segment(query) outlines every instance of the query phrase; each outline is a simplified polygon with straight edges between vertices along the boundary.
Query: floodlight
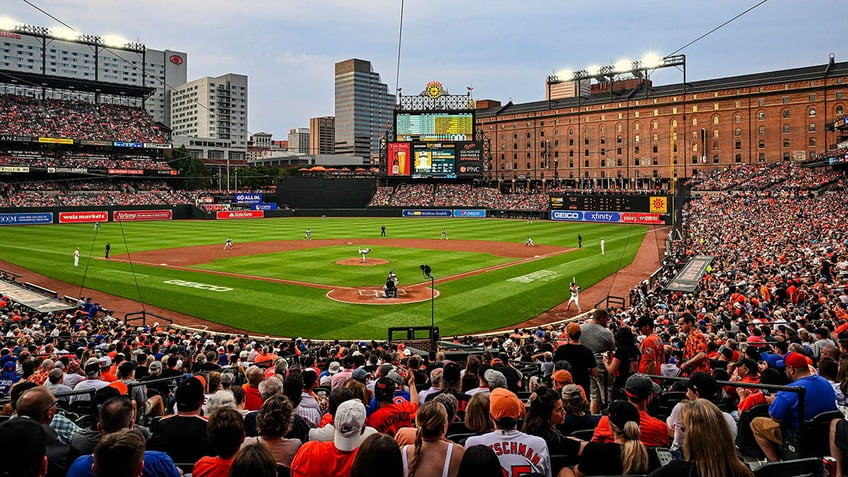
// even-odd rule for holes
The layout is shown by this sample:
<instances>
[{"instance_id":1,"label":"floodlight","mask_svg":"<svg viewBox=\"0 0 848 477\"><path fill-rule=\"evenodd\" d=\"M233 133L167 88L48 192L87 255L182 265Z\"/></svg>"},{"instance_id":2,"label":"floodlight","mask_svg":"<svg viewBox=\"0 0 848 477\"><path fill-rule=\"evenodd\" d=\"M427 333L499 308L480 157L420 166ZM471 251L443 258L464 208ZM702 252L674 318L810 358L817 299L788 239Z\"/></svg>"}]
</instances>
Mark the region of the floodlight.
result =
<instances>
[{"instance_id":1,"label":"floodlight","mask_svg":"<svg viewBox=\"0 0 848 477\"><path fill-rule=\"evenodd\" d=\"M57 38L63 40L75 40L79 38L79 33L71 28L63 26L58 26L56 27L51 27L50 31L52 37Z\"/></svg>"},{"instance_id":2,"label":"floodlight","mask_svg":"<svg viewBox=\"0 0 848 477\"><path fill-rule=\"evenodd\" d=\"M16 29L16 27L20 25L20 22L13 19L9 17L0 17L0 30L12 31Z\"/></svg>"},{"instance_id":3,"label":"floodlight","mask_svg":"<svg viewBox=\"0 0 848 477\"><path fill-rule=\"evenodd\" d=\"M622 73L629 72L632 68L633 62L628 59L621 59L614 64L614 69L616 73Z\"/></svg>"},{"instance_id":4,"label":"floodlight","mask_svg":"<svg viewBox=\"0 0 848 477\"><path fill-rule=\"evenodd\" d=\"M101 38L104 45L112 47L122 47L130 41L118 35L107 34L109 35L103 35Z\"/></svg>"},{"instance_id":5,"label":"floodlight","mask_svg":"<svg viewBox=\"0 0 848 477\"><path fill-rule=\"evenodd\" d=\"M641 60L643 68L650 69L657 68L663 65L663 60L664 59L653 53L647 53Z\"/></svg>"}]
</instances>

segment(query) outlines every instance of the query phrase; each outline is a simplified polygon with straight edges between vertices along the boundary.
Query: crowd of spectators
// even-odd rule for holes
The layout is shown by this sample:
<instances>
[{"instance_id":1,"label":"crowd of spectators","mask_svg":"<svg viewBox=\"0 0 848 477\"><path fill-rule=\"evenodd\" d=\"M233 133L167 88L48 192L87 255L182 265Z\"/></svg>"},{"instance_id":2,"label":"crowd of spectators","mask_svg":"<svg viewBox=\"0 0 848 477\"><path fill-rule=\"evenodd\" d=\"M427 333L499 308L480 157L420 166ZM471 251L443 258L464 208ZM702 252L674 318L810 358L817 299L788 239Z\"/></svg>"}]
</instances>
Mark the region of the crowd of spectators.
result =
<instances>
[{"instance_id":1,"label":"crowd of spectators","mask_svg":"<svg viewBox=\"0 0 848 477\"><path fill-rule=\"evenodd\" d=\"M399 185L395 188L389 187L380 187L369 203L369 207L425 207L429 206L444 207L471 207L493 209L528 211L548 210L549 206L549 196L545 193L503 193L494 188L484 187L476 187L469 184L428 184L407 183Z\"/></svg>"},{"instance_id":2,"label":"crowd of spectators","mask_svg":"<svg viewBox=\"0 0 848 477\"><path fill-rule=\"evenodd\" d=\"M100 206L149 205L166 206L195 203L199 193L172 189L165 181L139 182L131 183L106 180L84 181L45 181L9 183L0 184L0 207L9 207L24 208L28 207L79 206Z\"/></svg>"},{"instance_id":3,"label":"crowd of spectators","mask_svg":"<svg viewBox=\"0 0 848 477\"><path fill-rule=\"evenodd\" d=\"M793 162L738 165L725 168L706 171L700 171L688 181L694 191L758 191L769 190L789 192L795 192L837 187L844 184L844 175L841 171L819 168L812 168L800 166Z\"/></svg>"},{"instance_id":4,"label":"crowd of spectators","mask_svg":"<svg viewBox=\"0 0 848 477\"><path fill-rule=\"evenodd\" d=\"M113 104L96 104L85 101L45 98L41 99L16 95L4 94L0 96L0 133L18 136L65 138L81 140L100 140L132 142L164 143L165 136L154 124L152 120L142 108Z\"/></svg>"},{"instance_id":5,"label":"crowd of spectators","mask_svg":"<svg viewBox=\"0 0 848 477\"><path fill-rule=\"evenodd\" d=\"M173 169L167 162L153 159L151 156L122 154L118 155L97 154L80 152L56 151L25 151L7 150L0 152L0 165L19 166L26 166L36 168L61 167L70 168L105 169L132 169L145 170L168 171Z\"/></svg>"}]
</instances>

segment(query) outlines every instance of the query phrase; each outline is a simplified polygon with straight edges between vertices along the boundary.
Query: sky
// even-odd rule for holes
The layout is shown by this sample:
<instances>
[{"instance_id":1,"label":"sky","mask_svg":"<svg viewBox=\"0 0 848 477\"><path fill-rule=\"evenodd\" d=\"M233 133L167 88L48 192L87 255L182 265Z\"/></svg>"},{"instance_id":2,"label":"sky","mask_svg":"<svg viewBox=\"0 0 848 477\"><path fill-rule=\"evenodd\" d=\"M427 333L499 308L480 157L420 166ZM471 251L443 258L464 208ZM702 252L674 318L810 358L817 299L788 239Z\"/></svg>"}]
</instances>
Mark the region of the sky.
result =
<instances>
[{"instance_id":1,"label":"sky","mask_svg":"<svg viewBox=\"0 0 848 477\"><path fill-rule=\"evenodd\" d=\"M112 34L143 43L151 49L187 52L188 80L231 73L248 75L248 132L271 132L275 139L285 139L289 128L308 127L310 117L334 115L334 63L352 58L368 60L392 93L399 87L404 95L420 94L428 81L440 81L450 94L463 94L472 86L474 98L520 103L544 100L547 76L558 71L583 69L591 65L611 65L623 59L639 59L647 55L686 54L687 81L691 81L825 64L832 52L837 61L848 61L848 45L843 41L844 0L610 0L595 2L580 0L404 0L401 23L401 0L141 0L4 0L0 16L39 26L56 27L60 21L82 33L102 36ZM672 67L653 72L654 85L682 83L682 72Z\"/></svg>"}]
</instances>

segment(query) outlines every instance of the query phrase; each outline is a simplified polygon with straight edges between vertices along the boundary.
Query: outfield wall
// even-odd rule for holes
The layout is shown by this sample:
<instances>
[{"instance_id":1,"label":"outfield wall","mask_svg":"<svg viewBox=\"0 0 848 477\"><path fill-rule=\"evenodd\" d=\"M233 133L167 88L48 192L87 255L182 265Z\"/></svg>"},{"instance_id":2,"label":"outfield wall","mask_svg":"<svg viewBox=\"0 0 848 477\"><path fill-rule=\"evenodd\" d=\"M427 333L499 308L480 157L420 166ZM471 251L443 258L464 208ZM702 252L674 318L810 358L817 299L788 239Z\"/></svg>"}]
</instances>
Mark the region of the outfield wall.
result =
<instances>
[{"instance_id":1,"label":"outfield wall","mask_svg":"<svg viewBox=\"0 0 848 477\"><path fill-rule=\"evenodd\" d=\"M280 208L287 206L294 209L333 209L364 208L374 195L377 186L376 181L373 177L354 178L335 178L300 176L288 176L279 180L277 186L277 203Z\"/></svg>"}]
</instances>

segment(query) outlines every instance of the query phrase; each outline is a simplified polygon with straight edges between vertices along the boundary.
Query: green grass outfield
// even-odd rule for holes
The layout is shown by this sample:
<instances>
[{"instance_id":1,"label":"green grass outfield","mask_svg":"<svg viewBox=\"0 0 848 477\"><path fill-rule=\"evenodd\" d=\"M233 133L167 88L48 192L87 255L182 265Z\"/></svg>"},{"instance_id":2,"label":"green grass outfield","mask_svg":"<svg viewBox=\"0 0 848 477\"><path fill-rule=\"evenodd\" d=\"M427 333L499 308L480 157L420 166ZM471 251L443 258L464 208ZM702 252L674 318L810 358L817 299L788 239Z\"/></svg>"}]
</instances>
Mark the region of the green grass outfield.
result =
<instances>
[{"instance_id":1,"label":"green grass outfield","mask_svg":"<svg viewBox=\"0 0 848 477\"><path fill-rule=\"evenodd\" d=\"M379 240L380 225L385 224L389 238L438 239L442 228L447 230L450 240L481 240L523 243L530 235L537 244L576 247L577 233L582 234L585 248L435 285L441 295L435 299L435 320L444 336L489 330L529 320L566 299L568 283L575 276L583 290L632 262L647 230L646 226L466 218L336 218L330 217L211 221L169 221L105 223L95 237L93 224L3 227L3 259L52 278L97 290L261 334L332 339L384 339L389 326L430 326L431 302L384 306L340 303L327 298L325 288L315 288L183 270L176 270L123 262L98 260L107 241L111 242L113 255L160 249L214 244L222 246L227 235L237 243L276 240L302 240L305 229L311 228L313 239L344 238L372 243ZM390 260L390 264L370 267L336 266L335 260L357 257L355 247L325 247L220 259L201 267L237 273L341 286L381 286L390 268L398 274L402 285L425 282L418 265L429 264L436 279L515 260L484 253L391 248L375 245L370 256ZM184 280L234 289L226 292L189 288L163 283L170 280ZM72 267L72 252L79 245L82 255L79 269ZM607 255L600 255L599 238L606 238ZM58 290L73 297L79 290Z\"/></svg>"}]
</instances>

